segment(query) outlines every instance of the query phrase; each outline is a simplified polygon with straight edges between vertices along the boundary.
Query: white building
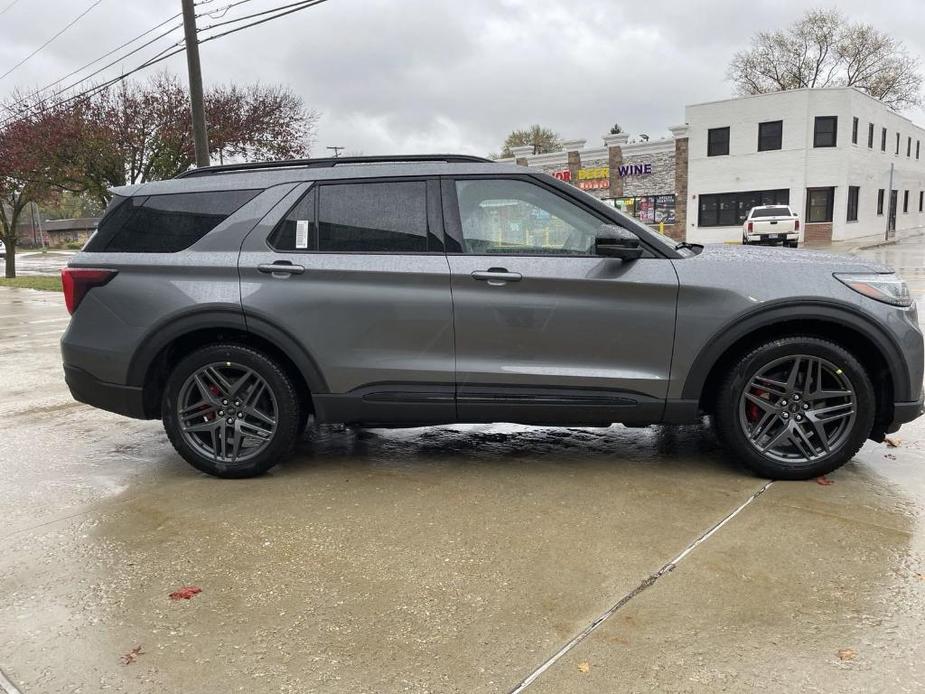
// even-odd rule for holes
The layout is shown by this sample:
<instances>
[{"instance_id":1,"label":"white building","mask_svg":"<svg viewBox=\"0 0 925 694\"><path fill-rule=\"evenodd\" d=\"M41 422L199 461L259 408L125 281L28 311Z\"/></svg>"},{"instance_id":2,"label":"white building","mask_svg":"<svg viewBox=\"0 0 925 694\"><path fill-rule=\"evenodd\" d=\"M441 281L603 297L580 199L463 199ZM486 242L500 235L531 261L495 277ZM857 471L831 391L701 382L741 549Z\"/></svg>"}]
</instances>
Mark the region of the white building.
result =
<instances>
[{"instance_id":1,"label":"white building","mask_svg":"<svg viewBox=\"0 0 925 694\"><path fill-rule=\"evenodd\" d=\"M742 223L752 205L788 202L800 218L806 242L883 237L889 228L904 230L925 226L925 130L873 98L853 88L793 90L686 106L684 124L671 128L672 137L648 142L629 142L625 134L603 136L604 146L587 147L584 140L565 141L561 151L533 156L531 147L515 148L513 160L546 171L620 207L676 238L698 243L741 242Z\"/></svg>"},{"instance_id":2,"label":"white building","mask_svg":"<svg viewBox=\"0 0 925 694\"><path fill-rule=\"evenodd\" d=\"M691 105L686 108L689 142L687 240L700 243L741 240L741 225L749 208L755 204L788 202L800 216L807 241L837 240L884 235L889 222L899 230L925 226L925 161L922 150L925 131L877 100L853 88L829 89L804 89ZM891 169L893 195L889 195Z\"/></svg>"}]
</instances>

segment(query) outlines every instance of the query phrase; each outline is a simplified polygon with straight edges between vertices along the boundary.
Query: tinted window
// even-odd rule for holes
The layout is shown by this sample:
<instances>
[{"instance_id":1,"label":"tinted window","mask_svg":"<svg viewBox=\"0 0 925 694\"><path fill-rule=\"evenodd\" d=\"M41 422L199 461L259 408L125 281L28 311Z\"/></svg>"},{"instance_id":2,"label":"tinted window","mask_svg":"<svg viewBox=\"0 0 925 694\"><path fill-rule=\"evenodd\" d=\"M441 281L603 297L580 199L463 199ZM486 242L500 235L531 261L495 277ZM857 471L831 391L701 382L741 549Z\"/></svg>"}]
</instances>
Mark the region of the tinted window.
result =
<instances>
[{"instance_id":1,"label":"tinted window","mask_svg":"<svg viewBox=\"0 0 925 694\"><path fill-rule=\"evenodd\" d=\"M759 124L759 134L758 151L780 150L782 146L782 121L773 121Z\"/></svg>"},{"instance_id":2,"label":"tinted window","mask_svg":"<svg viewBox=\"0 0 925 694\"><path fill-rule=\"evenodd\" d=\"M569 201L536 185L517 180L465 180L456 182L456 187L465 252L470 254L545 255L593 255L596 235L602 221Z\"/></svg>"},{"instance_id":3,"label":"tinted window","mask_svg":"<svg viewBox=\"0 0 925 694\"><path fill-rule=\"evenodd\" d=\"M730 127L708 129L708 156L729 155L729 147Z\"/></svg>"},{"instance_id":4,"label":"tinted window","mask_svg":"<svg viewBox=\"0 0 925 694\"><path fill-rule=\"evenodd\" d=\"M847 221L857 221L858 217L859 186L849 186L848 191L847 216Z\"/></svg>"},{"instance_id":5,"label":"tinted window","mask_svg":"<svg viewBox=\"0 0 925 694\"><path fill-rule=\"evenodd\" d=\"M308 191L277 226L268 238L269 245L276 250L283 251L312 251L317 250L317 234L315 208L315 198L316 192L314 188Z\"/></svg>"},{"instance_id":6,"label":"tinted window","mask_svg":"<svg viewBox=\"0 0 925 694\"><path fill-rule=\"evenodd\" d=\"M426 199L426 183L422 181L322 185L319 190L318 225L318 250L333 252L377 252L410 253L428 251L428 233Z\"/></svg>"},{"instance_id":7,"label":"tinted window","mask_svg":"<svg viewBox=\"0 0 925 694\"><path fill-rule=\"evenodd\" d=\"M816 116L814 124L814 147L832 147L836 146L837 138L837 117L833 116Z\"/></svg>"},{"instance_id":8,"label":"tinted window","mask_svg":"<svg viewBox=\"0 0 925 694\"><path fill-rule=\"evenodd\" d=\"M828 222L832 222L832 216L834 196L834 188L828 187L826 188L813 188L807 190L807 206L806 221L810 223Z\"/></svg>"},{"instance_id":9,"label":"tinted window","mask_svg":"<svg viewBox=\"0 0 925 694\"><path fill-rule=\"evenodd\" d=\"M252 190L230 191L165 195L129 198L118 204L101 222L96 234L87 245L86 250L96 252L137 252L142 253L175 252L188 248L199 240L259 192Z\"/></svg>"},{"instance_id":10,"label":"tinted window","mask_svg":"<svg viewBox=\"0 0 925 694\"><path fill-rule=\"evenodd\" d=\"M764 217L787 216L792 216L789 207L767 207L765 208L759 208L754 210L751 214L752 218Z\"/></svg>"},{"instance_id":11,"label":"tinted window","mask_svg":"<svg viewBox=\"0 0 925 694\"><path fill-rule=\"evenodd\" d=\"M703 227L720 226L734 226L744 222L751 209L758 206L773 205L789 205L789 189L768 190L699 195L699 206L698 225Z\"/></svg>"}]
</instances>

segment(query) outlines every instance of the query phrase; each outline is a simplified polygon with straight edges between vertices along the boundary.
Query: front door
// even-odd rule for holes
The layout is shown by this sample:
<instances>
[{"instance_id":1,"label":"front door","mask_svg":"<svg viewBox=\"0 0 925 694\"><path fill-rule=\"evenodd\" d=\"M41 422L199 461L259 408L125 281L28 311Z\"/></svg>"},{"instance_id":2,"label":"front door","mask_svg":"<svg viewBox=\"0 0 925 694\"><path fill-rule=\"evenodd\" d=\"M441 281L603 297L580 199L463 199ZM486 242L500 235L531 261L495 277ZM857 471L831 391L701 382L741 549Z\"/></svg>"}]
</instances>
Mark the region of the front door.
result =
<instances>
[{"instance_id":1,"label":"front door","mask_svg":"<svg viewBox=\"0 0 925 694\"><path fill-rule=\"evenodd\" d=\"M678 282L670 260L649 255L633 262L595 256L594 242L599 226L607 221L569 197L530 178L481 178L444 180L444 213L448 231L459 242L458 252L448 254L452 278L456 339L457 410L462 421L511 421L527 423L572 423L653 422L660 418L666 396L673 341Z\"/></svg>"},{"instance_id":2,"label":"front door","mask_svg":"<svg viewBox=\"0 0 925 694\"><path fill-rule=\"evenodd\" d=\"M438 180L406 179L396 180L362 180L304 184L293 190L245 240L239 260L242 302L248 327L257 333L263 325L283 332L316 364L325 385L311 394L318 421L370 423L447 423L455 420L453 320L449 270L443 247Z\"/></svg>"}]
</instances>

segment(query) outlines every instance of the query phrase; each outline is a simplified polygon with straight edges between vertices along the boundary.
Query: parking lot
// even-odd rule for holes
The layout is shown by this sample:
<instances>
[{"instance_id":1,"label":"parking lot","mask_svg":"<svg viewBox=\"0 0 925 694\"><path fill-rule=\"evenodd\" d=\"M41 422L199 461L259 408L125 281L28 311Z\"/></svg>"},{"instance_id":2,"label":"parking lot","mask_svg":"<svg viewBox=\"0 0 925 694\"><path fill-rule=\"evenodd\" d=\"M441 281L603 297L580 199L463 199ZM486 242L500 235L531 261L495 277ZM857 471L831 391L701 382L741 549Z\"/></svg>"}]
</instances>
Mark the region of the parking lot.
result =
<instances>
[{"instance_id":1,"label":"parking lot","mask_svg":"<svg viewBox=\"0 0 925 694\"><path fill-rule=\"evenodd\" d=\"M72 402L63 382L57 341L68 320L59 294L0 288L0 671L20 692L99 691L459 692L766 691L921 691L925 686L925 421L906 426L887 443L868 443L854 461L825 480L771 483L750 476L720 451L708 427L564 429L503 425L455 426L403 430L315 429L307 435L294 459L256 480L222 481L197 473L172 450L158 422L133 421ZM906 277L921 306L925 297L925 239L861 252L894 266ZM171 600L170 593L190 585L202 590L188 599Z\"/></svg>"}]
</instances>

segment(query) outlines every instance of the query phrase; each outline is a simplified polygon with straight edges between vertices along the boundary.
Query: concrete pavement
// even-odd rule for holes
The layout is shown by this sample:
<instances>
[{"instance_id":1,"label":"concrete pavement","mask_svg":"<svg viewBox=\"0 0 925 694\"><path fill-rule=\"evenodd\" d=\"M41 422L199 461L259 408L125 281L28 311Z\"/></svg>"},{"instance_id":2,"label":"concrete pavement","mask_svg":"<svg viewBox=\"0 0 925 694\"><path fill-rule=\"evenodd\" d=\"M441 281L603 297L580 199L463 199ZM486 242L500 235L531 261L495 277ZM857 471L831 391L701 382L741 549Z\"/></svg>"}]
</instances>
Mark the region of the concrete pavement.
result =
<instances>
[{"instance_id":1,"label":"concrete pavement","mask_svg":"<svg viewBox=\"0 0 925 694\"><path fill-rule=\"evenodd\" d=\"M71 402L61 379L56 341L67 320L60 295L0 287L0 670L23 692L87 691L505 692L530 679L529 692L812 690L822 691L921 690L925 683L925 428L920 421L901 430L899 448L869 442L853 462L830 477L834 484L766 482L749 476L723 455L706 427L565 429L492 425L400 430L316 430L304 440L296 458L259 480L218 481L196 473L172 451L157 422L131 421ZM900 268L921 302L925 291L925 246L921 240L863 252ZM203 590L189 600L170 600L170 592L191 584Z\"/></svg>"}]
</instances>

